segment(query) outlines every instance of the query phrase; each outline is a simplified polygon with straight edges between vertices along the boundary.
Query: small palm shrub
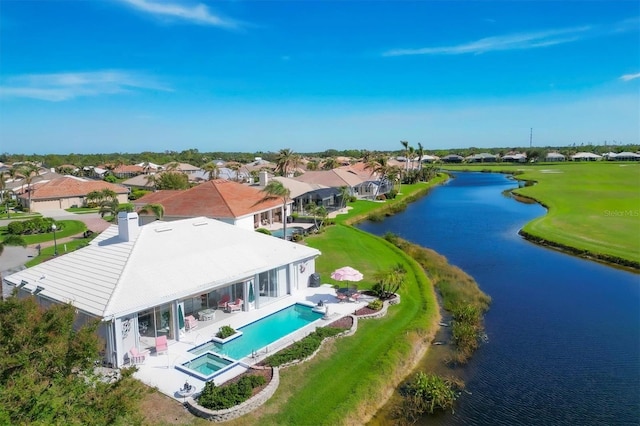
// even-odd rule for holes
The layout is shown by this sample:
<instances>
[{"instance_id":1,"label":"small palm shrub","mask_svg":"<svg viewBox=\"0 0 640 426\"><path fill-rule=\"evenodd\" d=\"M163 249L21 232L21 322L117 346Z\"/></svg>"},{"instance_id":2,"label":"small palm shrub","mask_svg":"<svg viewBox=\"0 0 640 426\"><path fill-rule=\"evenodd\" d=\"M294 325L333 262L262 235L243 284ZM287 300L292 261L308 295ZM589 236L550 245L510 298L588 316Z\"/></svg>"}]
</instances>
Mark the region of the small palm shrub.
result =
<instances>
[{"instance_id":1,"label":"small palm shrub","mask_svg":"<svg viewBox=\"0 0 640 426\"><path fill-rule=\"evenodd\" d=\"M216 337L220 338L221 339L225 339L231 336L236 333L235 329L228 325L227 325L220 327L219 331L216 333Z\"/></svg>"},{"instance_id":2,"label":"small palm shrub","mask_svg":"<svg viewBox=\"0 0 640 426\"><path fill-rule=\"evenodd\" d=\"M383 307L383 303L381 300L377 299L372 301L366 306L370 309L375 310L377 310L376 311L381 309Z\"/></svg>"}]
</instances>

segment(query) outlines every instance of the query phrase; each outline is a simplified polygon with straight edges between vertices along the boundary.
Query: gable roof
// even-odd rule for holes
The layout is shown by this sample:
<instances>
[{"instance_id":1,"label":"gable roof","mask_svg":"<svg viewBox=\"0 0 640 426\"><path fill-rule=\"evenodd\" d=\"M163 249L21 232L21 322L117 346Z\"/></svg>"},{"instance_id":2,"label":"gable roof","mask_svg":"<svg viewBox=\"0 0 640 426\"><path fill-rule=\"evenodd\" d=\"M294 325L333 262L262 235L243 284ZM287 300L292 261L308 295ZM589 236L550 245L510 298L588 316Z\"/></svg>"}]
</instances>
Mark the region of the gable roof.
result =
<instances>
[{"instance_id":1,"label":"gable roof","mask_svg":"<svg viewBox=\"0 0 640 426\"><path fill-rule=\"evenodd\" d=\"M237 218L272 209L281 205L281 200L278 199L262 202L265 195L260 190L239 183L221 179L217 179L201 183L194 187L187 190L177 191L158 191L154 193L147 194L136 201L136 205L154 203L162 204L165 216L186 217L204 216L214 218Z\"/></svg>"},{"instance_id":2,"label":"gable roof","mask_svg":"<svg viewBox=\"0 0 640 426\"><path fill-rule=\"evenodd\" d=\"M339 168L326 171L309 171L300 176L292 178L301 182L313 183L323 185L329 187L334 187L338 188L343 186L352 187L359 185L366 181L355 173L349 170Z\"/></svg>"},{"instance_id":3,"label":"gable roof","mask_svg":"<svg viewBox=\"0 0 640 426\"><path fill-rule=\"evenodd\" d=\"M51 180L37 185L31 196L31 200L72 197L79 197L84 196L93 191L100 191L106 189L112 190L117 194L127 194L128 190L126 187L119 185L103 181L84 180L76 177L63 177ZM28 194L22 196L27 199Z\"/></svg>"},{"instance_id":4,"label":"gable roof","mask_svg":"<svg viewBox=\"0 0 640 426\"><path fill-rule=\"evenodd\" d=\"M5 281L15 285L26 282L24 289L32 292L41 285L41 296L63 302L69 302L79 309L96 316L107 318L125 315L205 291L213 287L252 277L256 274L294 262L309 260L321 254L318 250L270 236L247 230L212 219L200 217L170 222L157 221L138 228L139 232L128 242L120 238L117 225L113 225L91 242L89 246L5 277Z\"/></svg>"},{"instance_id":5,"label":"gable roof","mask_svg":"<svg viewBox=\"0 0 640 426\"><path fill-rule=\"evenodd\" d=\"M274 177L271 179L281 182L285 188L290 189L290 198L295 198L312 191L323 188L327 188L327 186L319 184L304 182L299 181L292 178L282 177Z\"/></svg>"}]
</instances>

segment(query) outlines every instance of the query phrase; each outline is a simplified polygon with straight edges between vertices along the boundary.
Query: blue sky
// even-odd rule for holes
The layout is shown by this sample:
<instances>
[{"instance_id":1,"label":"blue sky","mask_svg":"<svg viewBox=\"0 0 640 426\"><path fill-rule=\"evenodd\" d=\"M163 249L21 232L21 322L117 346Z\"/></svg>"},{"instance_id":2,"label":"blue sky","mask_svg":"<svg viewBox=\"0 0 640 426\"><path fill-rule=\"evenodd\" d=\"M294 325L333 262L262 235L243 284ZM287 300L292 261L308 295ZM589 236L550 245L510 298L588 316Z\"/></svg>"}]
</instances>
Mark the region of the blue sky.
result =
<instances>
[{"instance_id":1,"label":"blue sky","mask_svg":"<svg viewBox=\"0 0 640 426\"><path fill-rule=\"evenodd\" d=\"M564 146L576 143L640 143L640 3L636 1L476 1L335 1L75 0L0 0L0 152L27 154L160 151L196 148L202 151L275 151L287 147L302 152L342 149L396 150L402 140L431 149L466 147L512 147L529 145L529 128L533 128L533 146Z\"/></svg>"}]
</instances>

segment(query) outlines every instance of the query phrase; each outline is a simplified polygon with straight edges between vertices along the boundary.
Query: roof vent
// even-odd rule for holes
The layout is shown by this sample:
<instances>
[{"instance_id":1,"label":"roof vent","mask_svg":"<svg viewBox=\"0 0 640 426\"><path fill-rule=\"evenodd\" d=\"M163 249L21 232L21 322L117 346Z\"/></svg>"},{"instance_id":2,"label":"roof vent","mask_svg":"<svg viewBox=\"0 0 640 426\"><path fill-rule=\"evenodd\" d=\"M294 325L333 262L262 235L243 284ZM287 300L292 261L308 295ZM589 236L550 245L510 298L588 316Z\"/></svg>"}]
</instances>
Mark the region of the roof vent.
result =
<instances>
[{"instance_id":1,"label":"roof vent","mask_svg":"<svg viewBox=\"0 0 640 426\"><path fill-rule=\"evenodd\" d=\"M169 227L165 227L163 228L156 228L155 231L158 232L165 232L170 231L173 229Z\"/></svg>"},{"instance_id":2,"label":"roof vent","mask_svg":"<svg viewBox=\"0 0 640 426\"><path fill-rule=\"evenodd\" d=\"M200 222L195 222L194 221L193 226L199 226L208 225L208 222L204 221L198 221Z\"/></svg>"}]
</instances>

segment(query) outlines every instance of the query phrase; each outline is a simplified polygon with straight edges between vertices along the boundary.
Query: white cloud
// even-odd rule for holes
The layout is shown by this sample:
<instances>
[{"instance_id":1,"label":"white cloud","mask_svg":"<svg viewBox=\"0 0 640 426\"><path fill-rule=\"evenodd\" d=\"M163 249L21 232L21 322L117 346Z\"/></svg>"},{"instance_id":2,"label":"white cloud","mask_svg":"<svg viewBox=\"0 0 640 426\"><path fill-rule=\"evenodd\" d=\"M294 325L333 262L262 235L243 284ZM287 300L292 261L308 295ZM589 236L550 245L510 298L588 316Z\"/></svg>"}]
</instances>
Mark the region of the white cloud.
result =
<instances>
[{"instance_id":1,"label":"white cloud","mask_svg":"<svg viewBox=\"0 0 640 426\"><path fill-rule=\"evenodd\" d=\"M637 73L633 74L626 74L621 76L620 79L624 81L628 81L640 78L640 73Z\"/></svg>"},{"instance_id":2,"label":"white cloud","mask_svg":"<svg viewBox=\"0 0 640 426\"><path fill-rule=\"evenodd\" d=\"M0 97L17 98L26 98L50 101L63 101L81 97L96 96L129 92L138 89L147 89L169 91L170 89L159 84L149 77L133 73L114 70L104 70L92 72L66 73L42 74L28 74L16 76L9 78L7 84L0 85Z\"/></svg>"},{"instance_id":3,"label":"white cloud","mask_svg":"<svg viewBox=\"0 0 640 426\"><path fill-rule=\"evenodd\" d=\"M240 25L238 22L212 14L206 5L200 3L193 6L188 6L163 2L157 2L150 0L119 0L141 11L157 16L173 18L191 22L196 24L221 27L226 28L236 28Z\"/></svg>"},{"instance_id":4,"label":"white cloud","mask_svg":"<svg viewBox=\"0 0 640 426\"><path fill-rule=\"evenodd\" d=\"M467 43L452 46L432 47L413 49L398 49L385 52L383 56L427 55L448 55L471 54L479 54L494 51L518 50L545 47L558 44L566 43L578 40L587 32L592 28L588 26L579 27L508 35L483 38L479 40Z\"/></svg>"},{"instance_id":5,"label":"white cloud","mask_svg":"<svg viewBox=\"0 0 640 426\"><path fill-rule=\"evenodd\" d=\"M625 32L638 31L640 17L634 17L629 19L622 20L607 26L593 26L589 25L577 27L556 29L489 37L466 43L450 46L429 47L412 49L396 49L384 52L382 56L433 55L445 55L478 54L494 51L521 50L545 47L577 41L587 38L609 36Z\"/></svg>"}]
</instances>

